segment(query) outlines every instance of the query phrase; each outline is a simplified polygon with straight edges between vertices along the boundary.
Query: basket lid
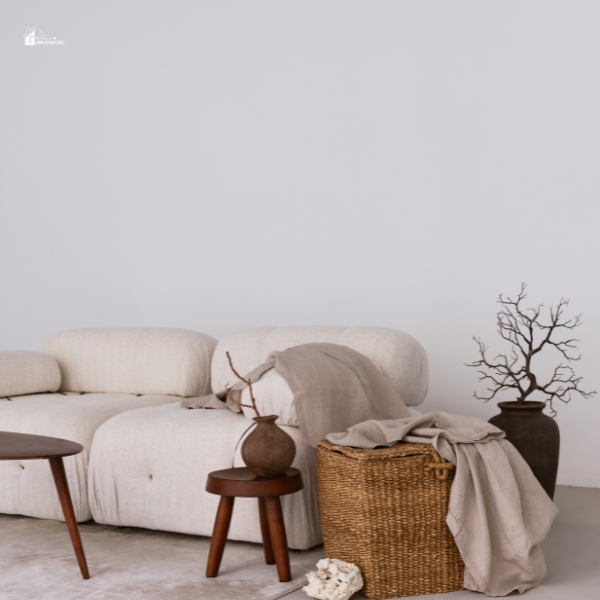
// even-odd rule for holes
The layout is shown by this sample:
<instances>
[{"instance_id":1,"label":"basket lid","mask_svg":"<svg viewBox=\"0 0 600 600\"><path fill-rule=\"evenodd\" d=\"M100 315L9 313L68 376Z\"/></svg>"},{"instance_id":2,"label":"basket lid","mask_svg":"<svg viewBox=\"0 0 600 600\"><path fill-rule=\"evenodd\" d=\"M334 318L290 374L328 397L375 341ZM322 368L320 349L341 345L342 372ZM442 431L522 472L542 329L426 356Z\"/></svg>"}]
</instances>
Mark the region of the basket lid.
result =
<instances>
[{"instance_id":1,"label":"basket lid","mask_svg":"<svg viewBox=\"0 0 600 600\"><path fill-rule=\"evenodd\" d=\"M330 443L328 440L322 440L317 446L325 451L341 454L349 458L360 461L381 460L386 460L411 456L426 455L430 455L437 454L435 448L429 444L418 444L402 442L398 442L394 445L389 447L382 447L371 449L364 449L338 445Z\"/></svg>"}]
</instances>

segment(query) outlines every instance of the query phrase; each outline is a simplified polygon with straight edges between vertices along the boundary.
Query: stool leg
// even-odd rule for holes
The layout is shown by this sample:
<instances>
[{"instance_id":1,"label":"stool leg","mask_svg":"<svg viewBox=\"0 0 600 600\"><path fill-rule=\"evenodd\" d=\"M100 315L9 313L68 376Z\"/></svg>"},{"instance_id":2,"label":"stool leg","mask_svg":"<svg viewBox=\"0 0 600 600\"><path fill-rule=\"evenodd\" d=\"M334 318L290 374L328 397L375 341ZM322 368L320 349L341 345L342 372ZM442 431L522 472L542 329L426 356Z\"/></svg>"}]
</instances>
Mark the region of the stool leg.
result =
<instances>
[{"instance_id":1,"label":"stool leg","mask_svg":"<svg viewBox=\"0 0 600 600\"><path fill-rule=\"evenodd\" d=\"M280 500L277 496L265 497L266 505L266 510L268 518L269 529L275 556L279 578L281 582L288 582L292 580L287 543L287 539Z\"/></svg>"},{"instance_id":2,"label":"stool leg","mask_svg":"<svg viewBox=\"0 0 600 600\"><path fill-rule=\"evenodd\" d=\"M224 550L231 519L234 502L234 497L222 496L219 505L215 521L210 547L206 571L206 577L217 577Z\"/></svg>"},{"instance_id":3,"label":"stool leg","mask_svg":"<svg viewBox=\"0 0 600 600\"><path fill-rule=\"evenodd\" d=\"M50 466L59 498L70 536L83 579L89 579L90 577L83 547L75 516L62 457L49 458Z\"/></svg>"},{"instance_id":4,"label":"stool leg","mask_svg":"<svg viewBox=\"0 0 600 600\"><path fill-rule=\"evenodd\" d=\"M272 547L271 536L269 531L268 520L266 511L265 498L260 496L258 499L260 522L265 558L266 564L270 565L275 564L275 560Z\"/></svg>"}]
</instances>

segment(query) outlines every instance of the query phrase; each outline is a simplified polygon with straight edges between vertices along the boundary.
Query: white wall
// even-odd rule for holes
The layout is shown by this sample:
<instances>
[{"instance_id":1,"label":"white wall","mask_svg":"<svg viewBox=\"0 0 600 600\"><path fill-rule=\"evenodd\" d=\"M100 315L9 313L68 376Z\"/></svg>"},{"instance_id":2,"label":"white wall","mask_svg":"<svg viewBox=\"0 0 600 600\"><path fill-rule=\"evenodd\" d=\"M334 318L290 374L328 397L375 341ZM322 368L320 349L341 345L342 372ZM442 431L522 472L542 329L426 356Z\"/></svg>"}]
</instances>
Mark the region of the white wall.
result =
<instances>
[{"instance_id":1,"label":"white wall","mask_svg":"<svg viewBox=\"0 0 600 600\"><path fill-rule=\"evenodd\" d=\"M600 328L599 293L600 109L600 4L595 1L360 1L302 0L185 2L14 0L2 4L0 19L0 348L37 349L55 331L82 326L164 326L196 329L219 337L240 328L268 324L372 324L400 328L416 336L429 351L432 387L424 406L490 418L498 409L472 399L477 376L462 364L477 357L471 335L480 335L498 352L503 347L494 331L497 293L514 293L526 280L532 302L555 302L564 295L572 298L572 311L585 313L579 336L584 359L576 365L588 389L600 388ZM563 441L559 483L600 487L600 397L558 407ZM66 42L64 46L24 47L22 36L31 25Z\"/></svg>"}]
</instances>

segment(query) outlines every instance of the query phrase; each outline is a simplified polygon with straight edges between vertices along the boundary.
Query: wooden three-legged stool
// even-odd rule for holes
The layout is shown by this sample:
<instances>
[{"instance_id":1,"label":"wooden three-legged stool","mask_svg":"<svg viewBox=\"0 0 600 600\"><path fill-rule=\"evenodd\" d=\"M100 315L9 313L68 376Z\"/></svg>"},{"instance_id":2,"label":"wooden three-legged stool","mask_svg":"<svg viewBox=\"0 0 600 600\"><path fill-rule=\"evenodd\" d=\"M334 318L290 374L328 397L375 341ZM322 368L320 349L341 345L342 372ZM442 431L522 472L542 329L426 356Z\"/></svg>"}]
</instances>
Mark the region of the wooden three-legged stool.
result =
<instances>
[{"instance_id":1,"label":"wooden three-legged stool","mask_svg":"<svg viewBox=\"0 0 600 600\"><path fill-rule=\"evenodd\" d=\"M233 509L235 497L257 497L265 558L267 564L276 564L280 581L285 582L292 581L285 526L279 497L299 491L303 488L302 476L297 469L291 468L283 475L272 478L261 478L256 476L247 468L234 468L212 472L208 475L206 491L221 496L212 536L206 572L206 577L217 577L225 546Z\"/></svg>"}]
</instances>

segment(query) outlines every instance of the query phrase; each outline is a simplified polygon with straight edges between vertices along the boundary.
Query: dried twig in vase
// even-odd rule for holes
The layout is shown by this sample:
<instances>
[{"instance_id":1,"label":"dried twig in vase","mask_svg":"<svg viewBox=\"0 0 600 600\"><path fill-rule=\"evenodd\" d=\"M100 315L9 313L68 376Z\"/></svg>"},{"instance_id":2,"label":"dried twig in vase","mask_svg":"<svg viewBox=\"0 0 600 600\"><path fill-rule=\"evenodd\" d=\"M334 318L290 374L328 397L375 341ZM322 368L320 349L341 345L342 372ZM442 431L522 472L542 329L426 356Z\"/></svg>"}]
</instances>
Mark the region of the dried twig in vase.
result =
<instances>
[{"instance_id":1,"label":"dried twig in vase","mask_svg":"<svg viewBox=\"0 0 600 600\"><path fill-rule=\"evenodd\" d=\"M237 405L241 407L246 407L252 409L256 414L258 418L261 418L261 415L257 407L255 398L253 394L252 384L250 380L246 379L239 374L234 367L229 352L226 352L230 367L235 376L242 381L247 384L249 391L251 399L252 405L244 404L234 399L232 396L228 395L228 399L235 403Z\"/></svg>"}]
</instances>

